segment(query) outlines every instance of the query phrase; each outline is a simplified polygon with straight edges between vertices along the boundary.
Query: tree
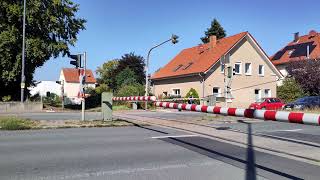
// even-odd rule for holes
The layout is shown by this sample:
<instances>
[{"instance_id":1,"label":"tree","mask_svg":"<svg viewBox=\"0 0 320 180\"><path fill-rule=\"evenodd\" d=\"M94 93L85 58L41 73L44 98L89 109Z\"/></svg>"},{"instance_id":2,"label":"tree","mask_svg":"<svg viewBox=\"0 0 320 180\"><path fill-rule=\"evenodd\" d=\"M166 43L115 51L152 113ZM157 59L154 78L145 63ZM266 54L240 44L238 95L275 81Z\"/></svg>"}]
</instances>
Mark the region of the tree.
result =
<instances>
[{"instance_id":1,"label":"tree","mask_svg":"<svg viewBox=\"0 0 320 180\"><path fill-rule=\"evenodd\" d=\"M74 3L70 0L28 0L27 3L26 26L26 61L25 66L26 86L28 87L32 82L34 72L36 68L41 66L52 57L64 56L69 54L69 46L74 46L78 36L79 31L85 29L84 25L86 20L76 17L76 14L79 9L79 5ZM1 0L0 3L0 84L0 97L7 95L11 95L14 100L19 99L20 95L21 68L22 46L22 25L23 3L19 0Z\"/></svg>"},{"instance_id":2,"label":"tree","mask_svg":"<svg viewBox=\"0 0 320 180\"><path fill-rule=\"evenodd\" d=\"M116 95L120 97L133 96L143 96L145 92L144 87L144 86L138 83L134 83L129 85L124 84L121 86L116 94Z\"/></svg>"},{"instance_id":3,"label":"tree","mask_svg":"<svg viewBox=\"0 0 320 180\"><path fill-rule=\"evenodd\" d=\"M99 77L97 80L98 83L101 84L105 84L112 89L115 89L116 85L116 79L115 81L116 74L116 70L118 66L119 62L119 60L118 59L114 59L106 62L100 67L96 70L96 74L97 73Z\"/></svg>"},{"instance_id":4,"label":"tree","mask_svg":"<svg viewBox=\"0 0 320 180\"><path fill-rule=\"evenodd\" d=\"M209 41L209 37L213 35L215 35L217 38L218 39L224 38L226 36L226 32L225 31L218 21L218 20L214 18L214 19L211 23L211 27L206 30L205 32L205 36L201 38L202 42L204 43L208 43Z\"/></svg>"},{"instance_id":5,"label":"tree","mask_svg":"<svg viewBox=\"0 0 320 180\"><path fill-rule=\"evenodd\" d=\"M137 82L137 77L133 71L128 67L126 68L120 72L119 73L116 77L115 80L116 78L116 83L117 87L121 87L123 84L128 85L133 84Z\"/></svg>"},{"instance_id":6,"label":"tree","mask_svg":"<svg viewBox=\"0 0 320 180\"><path fill-rule=\"evenodd\" d=\"M303 60L301 61L296 61L289 63L288 67L287 68L288 72L296 81L301 87L304 91L311 95L316 95L314 96L320 95L320 85L319 87L320 81L320 60Z\"/></svg>"},{"instance_id":7,"label":"tree","mask_svg":"<svg viewBox=\"0 0 320 180\"><path fill-rule=\"evenodd\" d=\"M277 96L281 99L285 101L287 104L287 102L291 102L297 99L306 95L306 94L301 87L295 80L296 79L291 78L287 78L283 81L283 85L277 87Z\"/></svg>"},{"instance_id":8,"label":"tree","mask_svg":"<svg viewBox=\"0 0 320 180\"><path fill-rule=\"evenodd\" d=\"M133 54L135 53L130 53L128 54L124 54L119 61L119 63L117 69L115 70L115 74L119 74L122 71L127 68L127 67L133 71L136 76L137 83L144 84L145 78L145 74L144 67L145 67L144 58L141 56Z\"/></svg>"}]
</instances>

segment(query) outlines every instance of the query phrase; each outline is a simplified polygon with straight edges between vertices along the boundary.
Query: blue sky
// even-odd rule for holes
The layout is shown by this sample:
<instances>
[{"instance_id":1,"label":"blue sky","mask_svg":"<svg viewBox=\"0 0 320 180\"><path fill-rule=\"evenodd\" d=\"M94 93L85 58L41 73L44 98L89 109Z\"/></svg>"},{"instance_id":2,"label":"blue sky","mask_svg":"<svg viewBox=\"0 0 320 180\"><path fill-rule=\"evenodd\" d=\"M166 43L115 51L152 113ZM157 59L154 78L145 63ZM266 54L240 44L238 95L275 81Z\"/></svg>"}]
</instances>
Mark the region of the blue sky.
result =
<instances>
[{"instance_id":1,"label":"blue sky","mask_svg":"<svg viewBox=\"0 0 320 180\"><path fill-rule=\"evenodd\" d=\"M146 57L147 51L153 46L169 38L173 33L179 36L179 43L175 45L168 43L154 50L151 55L150 62L150 71L153 72L160 67L164 65L183 49L194 46L200 43L200 39L203 35L205 30L209 27L213 18L217 18L226 31L228 36L244 31L248 31L252 34L268 55L272 55L283 46L293 39L293 32L300 32L300 34L306 34L312 29L320 32L320 15L319 11L320 1L277 0L258 1L240 0L235 1L227 0L151 0L73 0L81 6L77 16L87 19L86 29L80 33L75 47L71 47L71 52L76 53L86 51L88 59L88 68L95 70L99 66L108 60L119 58L125 53L134 52L139 55ZM60 69L64 67L71 67L68 57L60 57L46 62L44 66L37 69L35 75L35 80L58 80Z\"/></svg>"}]
</instances>

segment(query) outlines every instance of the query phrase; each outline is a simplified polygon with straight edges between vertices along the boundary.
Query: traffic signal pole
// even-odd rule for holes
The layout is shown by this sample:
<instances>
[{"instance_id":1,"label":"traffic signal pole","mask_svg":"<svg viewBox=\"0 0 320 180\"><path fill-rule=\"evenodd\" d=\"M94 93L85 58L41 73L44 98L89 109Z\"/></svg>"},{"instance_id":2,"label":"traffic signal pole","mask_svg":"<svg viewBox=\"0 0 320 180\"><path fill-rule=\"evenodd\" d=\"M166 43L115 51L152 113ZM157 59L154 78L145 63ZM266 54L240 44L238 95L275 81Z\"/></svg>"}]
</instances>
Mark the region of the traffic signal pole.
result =
<instances>
[{"instance_id":1,"label":"traffic signal pole","mask_svg":"<svg viewBox=\"0 0 320 180\"><path fill-rule=\"evenodd\" d=\"M84 121L85 119L85 98L84 96L82 99L82 113L81 120ZM86 57L87 59L86 54L86 52L83 53L84 61L84 77L86 77ZM85 89L85 86L86 78L85 78L83 86L83 89ZM85 92L84 95L85 96Z\"/></svg>"}]
</instances>

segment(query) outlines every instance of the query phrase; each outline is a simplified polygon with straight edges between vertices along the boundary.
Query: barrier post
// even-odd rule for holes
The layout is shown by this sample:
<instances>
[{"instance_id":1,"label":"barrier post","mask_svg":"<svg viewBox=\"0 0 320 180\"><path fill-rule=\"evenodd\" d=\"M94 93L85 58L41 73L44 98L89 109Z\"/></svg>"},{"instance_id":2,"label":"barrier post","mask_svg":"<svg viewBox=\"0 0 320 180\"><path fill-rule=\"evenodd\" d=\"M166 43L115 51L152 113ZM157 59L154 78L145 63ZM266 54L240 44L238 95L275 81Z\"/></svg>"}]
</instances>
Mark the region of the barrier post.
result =
<instances>
[{"instance_id":1,"label":"barrier post","mask_svg":"<svg viewBox=\"0 0 320 180\"><path fill-rule=\"evenodd\" d=\"M113 93L109 92L103 92L102 95L101 99L102 103L101 104L101 108L103 119L104 121L108 121L112 120L112 103Z\"/></svg>"}]
</instances>

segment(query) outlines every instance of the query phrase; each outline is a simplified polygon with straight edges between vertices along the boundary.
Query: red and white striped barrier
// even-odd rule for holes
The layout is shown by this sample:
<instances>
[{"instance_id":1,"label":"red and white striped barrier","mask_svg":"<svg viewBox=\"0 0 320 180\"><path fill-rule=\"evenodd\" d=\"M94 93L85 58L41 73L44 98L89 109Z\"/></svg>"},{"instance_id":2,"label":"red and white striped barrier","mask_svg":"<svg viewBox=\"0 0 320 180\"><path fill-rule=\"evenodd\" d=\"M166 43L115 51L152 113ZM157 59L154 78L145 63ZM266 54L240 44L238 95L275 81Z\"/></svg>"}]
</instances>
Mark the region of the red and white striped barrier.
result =
<instances>
[{"instance_id":1,"label":"red and white striped barrier","mask_svg":"<svg viewBox=\"0 0 320 180\"><path fill-rule=\"evenodd\" d=\"M305 113L299 112L276 111L272 110L261 110L249 109L231 108L227 108L215 106L210 106L191 104L185 104L165 102L155 102L156 107L163 107L167 108L185 110L190 111L194 111L207 113L220 114L230 116L244 117L249 118L253 118L265 120L279 121L284 122L315 125L320 125L320 114Z\"/></svg>"},{"instance_id":2,"label":"red and white striped barrier","mask_svg":"<svg viewBox=\"0 0 320 180\"><path fill-rule=\"evenodd\" d=\"M131 96L129 97L113 97L112 100L115 101L156 101L156 97L154 96Z\"/></svg>"},{"instance_id":3,"label":"red and white striped barrier","mask_svg":"<svg viewBox=\"0 0 320 180\"><path fill-rule=\"evenodd\" d=\"M205 98L175 98L171 99L162 99L156 100L161 102L174 101L181 101L196 100L202 100Z\"/></svg>"}]
</instances>

